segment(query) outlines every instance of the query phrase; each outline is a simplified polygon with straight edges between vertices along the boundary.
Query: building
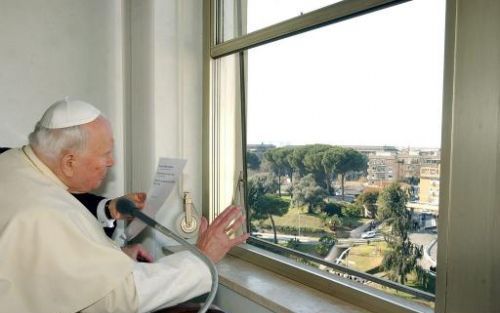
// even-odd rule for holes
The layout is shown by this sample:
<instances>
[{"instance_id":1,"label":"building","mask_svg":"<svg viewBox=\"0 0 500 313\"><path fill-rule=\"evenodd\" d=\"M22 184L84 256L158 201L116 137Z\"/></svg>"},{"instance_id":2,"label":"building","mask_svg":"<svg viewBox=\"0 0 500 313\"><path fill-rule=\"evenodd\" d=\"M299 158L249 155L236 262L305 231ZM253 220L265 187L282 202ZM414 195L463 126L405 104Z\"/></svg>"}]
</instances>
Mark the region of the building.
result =
<instances>
[{"instance_id":1,"label":"building","mask_svg":"<svg viewBox=\"0 0 500 313\"><path fill-rule=\"evenodd\" d=\"M368 174L367 179L370 185L382 185L397 181L405 181L415 186L418 182L418 178L420 178L422 166L435 166L440 164L440 149L436 148L431 149L425 148L405 148L400 150L396 149L392 150L373 150L367 155L369 159L368 166ZM360 146L358 151L368 151Z\"/></svg>"},{"instance_id":2,"label":"building","mask_svg":"<svg viewBox=\"0 0 500 313\"><path fill-rule=\"evenodd\" d=\"M399 177L398 173L399 171L399 167L397 155L394 153L390 153L386 152L384 153L378 153L373 155L369 155L368 166L367 172L368 172L367 178L369 185L381 185L385 183L397 181Z\"/></svg>"},{"instance_id":3,"label":"building","mask_svg":"<svg viewBox=\"0 0 500 313\"><path fill-rule=\"evenodd\" d=\"M420 203L436 205L440 204L439 203L440 177L440 168L438 164L433 166L425 166L420 169L419 197Z\"/></svg>"}]
</instances>

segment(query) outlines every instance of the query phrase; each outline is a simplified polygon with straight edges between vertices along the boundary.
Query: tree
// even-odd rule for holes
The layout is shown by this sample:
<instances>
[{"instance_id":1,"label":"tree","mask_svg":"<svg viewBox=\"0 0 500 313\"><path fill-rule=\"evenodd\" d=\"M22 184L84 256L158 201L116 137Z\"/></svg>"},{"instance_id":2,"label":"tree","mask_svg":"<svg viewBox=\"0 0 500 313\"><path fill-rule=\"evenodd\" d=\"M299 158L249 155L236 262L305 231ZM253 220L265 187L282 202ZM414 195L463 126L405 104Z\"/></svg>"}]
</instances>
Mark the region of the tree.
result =
<instances>
[{"instance_id":1,"label":"tree","mask_svg":"<svg viewBox=\"0 0 500 313\"><path fill-rule=\"evenodd\" d=\"M327 202L323 208L323 212L330 216L337 214L335 215L341 215L343 206L341 203L337 202L329 202L328 204Z\"/></svg>"},{"instance_id":2,"label":"tree","mask_svg":"<svg viewBox=\"0 0 500 313\"><path fill-rule=\"evenodd\" d=\"M325 177L328 181L327 186L327 190L329 195L334 195L334 191L332 186L338 174L336 170L338 161L338 153L343 148L335 146L325 151L322 157L321 164L325 172Z\"/></svg>"},{"instance_id":3,"label":"tree","mask_svg":"<svg viewBox=\"0 0 500 313\"><path fill-rule=\"evenodd\" d=\"M406 204L408 200L408 195L397 183L393 183L384 189L379 196L378 201L377 219L384 222L391 227L390 233L385 236L388 244L391 249L385 253L382 263L382 267L389 273L389 278L398 281L403 285L406 281L406 277L410 272L415 271L419 268L417 262L422 256L423 248L411 243L408 234L412 227L411 218L411 214L406 208Z\"/></svg>"},{"instance_id":4,"label":"tree","mask_svg":"<svg viewBox=\"0 0 500 313\"><path fill-rule=\"evenodd\" d=\"M402 189L398 183L392 183L384 189L378 198L378 203L377 218L380 222L384 222L391 227L391 234L395 236L400 237L405 240L408 235L408 231L412 228L411 217L411 213L406 208L406 204L408 200L407 193Z\"/></svg>"},{"instance_id":5,"label":"tree","mask_svg":"<svg viewBox=\"0 0 500 313\"><path fill-rule=\"evenodd\" d=\"M278 179L278 193L281 197L281 180L282 176L287 176L292 180L294 168L289 162L288 156L293 153L293 148L287 147L283 147L269 150L264 154L264 158L269 162L271 170L276 176Z\"/></svg>"},{"instance_id":6,"label":"tree","mask_svg":"<svg viewBox=\"0 0 500 313\"><path fill-rule=\"evenodd\" d=\"M337 228L337 227L342 225L342 221L338 215L337 214L329 215L327 213L323 212L320 214L320 218L325 226L326 226L331 230L335 232Z\"/></svg>"},{"instance_id":7,"label":"tree","mask_svg":"<svg viewBox=\"0 0 500 313\"><path fill-rule=\"evenodd\" d=\"M355 150L351 148L337 147L333 147L324 153L322 164L325 169L325 172L332 174L336 174L340 175L341 179L340 178L341 183L342 199L344 198L344 194L345 188L344 189L345 178L347 173L353 171L365 171L368 166L368 160L366 156Z\"/></svg>"},{"instance_id":8,"label":"tree","mask_svg":"<svg viewBox=\"0 0 500 313\"><path fill-rule=\"evenodd\" d=\"M249 208L253 207L254 205L260 197L267 193L275 193L277 189L277 185L275 181L270 174L261 174L252 176L248 179L247 186L246 191L247 189L247 204Z\"/></svg>"},{"instance_id":9,"label":"tree","mask_svg":"<svg viewBox=\"0 0 500 313\"><path fill-rule=\"evenodd\" d=\"M423 247L415 245L408 240L396 240L394 241L388 241L388 244L391 249L386 252L382 261L382 266L388 273L389 279L396 281L402 284L405 284L407 275L415 270L417 272L421 269L417 262L423 256Z\"/></svg>"},{"instance_id":10,"label":"tree","mask_svg":"<svg viewBox=\"0 0 500 313\"><path fill-rule=\"evenodd\" d=\"M365 210L369 212L369 217L373 218L376 216L377 210L377 201L379 196L379 192L377 191L366 191L362 193L356 198L356 202L361 205L365 208Z\"/></svg>"},{"instance_id":11,"label":"tree","mask_svg":"<svg viewBox=\"0 0 500 313\"><path fill-rule=\"evenodd\" d=\"M293 180L294 172L295 170L293 166L290 162L290 156L293 154L294 148L290 147L281 147L283 148L278 148L276 152L275 153L275 158L278 160L281 167L286 176L290 179L290 185L294 186L293 185Z\"/></svg>"},{"instance_id":12,"label":"tree","mask_svg":"<svg viewBox=\"0 0 500 313\"><path fill-rule=\"evenodd\" d=\"M294 168L294 172L296 172L299 177L303 177L306 175L306 171L305 166L303 162L305 154L307 153L308 147L309 146L298 146L300 147L295 147L290 155L288 155L288 161L290 165Z\"/></svg>"},{"instance_id":13,"label":"tree","mask_svg":"<svg viewBox=\"0 0 500 313\"><path fill-rule=\"evenodd\" d=\"M277 243L277 236L275 224L273 217L273 215L277 216L281 216L287 213L290 203L289 201L285 200L278 196L274 195L276 188L276 182L268 175L256 175L249 178L247 184L247 205L250 210L251 218L257 220L263 220L269 218L271 222L274 235L274 242Z\"/></svg>"},{"instance_id":14,"label":"tree","mask_svg":"<svg viewBox=\"0 0 500 313\"><path fill-rule=\"evenodd\" d=\"M324 189L318 186L312 174L309 174L302 178L295 186L293 192L293 205L297 207L303 205L307 205L308 209L308 213L313 213L314 208L320 204L324 204L324 200L323 200L326 195Z\"/></svg>"},{"instance_id":15,"label":"tree","mask_svg":"<svg viewBox=\"0 0 500 313\"><path fill-rule=\"evenodd\" d=\"M274 242L278 243L277 237L277 233L275 223L273 216L282 216L287 213L289 208L290 202L276 195L272 194L265 194L259 197L258 197L256 201L251 208L253 215L252 213L253 218L262 220L269 218L271 222L274 235Z\"/></svg>"},{"instance_id":16,"label":"tree","mask_svg":"<svg viewBox=\"0 0 500 313\"><path fill-rule=\"evenodd\" d=\"M329 234L322 236L319 240L318 245L316 245L315 249L318 254L322 256L326 256L335 244L336 242L336 238L334 234Z\"/></svg>"},{"instance_id":17,"label":"tree","mask_svg":"<svg viewBox=\"0 0 500 313\"><path fill-rule=\"evenodd\" d=\"M303 163L306 173L312 174L317 184L328 191L329 180L325 171L324 167L322 163L323 156L326 151L332 147L329 145L315 144L317 145L312 145L306 146L306 152L303 159Z\"/></svg>"},{"instance_id":18,"label":"tree","mask_svg":"<svg viewBox=\"0 0 500 313\"><path fill-rule=\"evenodd\" d=\"M249 151L246 152L246 157L247 167L253 170L258 170L260 167L261 161L259 158L256 153Z\"/></svg>"}]
</instances>

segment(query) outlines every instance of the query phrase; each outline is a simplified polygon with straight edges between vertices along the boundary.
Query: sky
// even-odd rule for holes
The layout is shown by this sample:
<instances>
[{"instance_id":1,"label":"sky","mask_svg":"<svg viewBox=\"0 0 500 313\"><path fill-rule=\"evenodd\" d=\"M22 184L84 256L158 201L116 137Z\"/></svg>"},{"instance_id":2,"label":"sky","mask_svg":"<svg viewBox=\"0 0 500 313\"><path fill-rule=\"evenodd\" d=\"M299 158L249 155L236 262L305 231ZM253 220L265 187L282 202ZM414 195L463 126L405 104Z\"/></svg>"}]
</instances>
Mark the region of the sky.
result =
<instances>
[{"instance_id":1,"label":"sky","mask_svg":"<svg viewBox=\"0 0 500 313\"><path fill-rule=\"evenodd\" d=\"M269 143L281 146L319 143L345 145L391 145L401 147L417 147L440 148L441 135L445 0L414 0L402 4L255 48L248 50L248 63L247 144ZM248 0L248 32L338 1L290 0Z\"/></svg>"}]
</instances>

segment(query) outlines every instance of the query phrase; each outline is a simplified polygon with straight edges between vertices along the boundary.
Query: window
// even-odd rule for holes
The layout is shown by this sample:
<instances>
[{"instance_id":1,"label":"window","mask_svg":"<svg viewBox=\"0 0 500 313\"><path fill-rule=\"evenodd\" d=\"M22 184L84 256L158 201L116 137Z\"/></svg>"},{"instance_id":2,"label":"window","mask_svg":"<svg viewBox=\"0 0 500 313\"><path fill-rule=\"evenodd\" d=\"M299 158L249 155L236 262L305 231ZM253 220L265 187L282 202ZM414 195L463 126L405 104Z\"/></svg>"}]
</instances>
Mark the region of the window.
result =
<instances>
[{"instance_id":1,"label":"window","mask_svg":"<svg viewBox=\"0 0 500 313\"><path fill-rule=\"evenodd\" d=\"M255 235L254 244L292 257L297 260L350 279L354 282L394 293L407 293L406 297L433 308L433 275L429 269L436 264L421 264L423 256L411 274L399 275L381 260L409 243L414 256L426 253L425 245L434 245L439 191L429 190L431 181L422 181L420 174L424 166L439 166L440 154L444 29L444 1L416 0L402 5L397 1L365 1L358 7L354 1L343 1L303 16L318 16L317 25L294 18L288 26L270 27L263 31L260 21L265 18L266 4L261 1L232 2L220 1L219 6L224 8L224 29L211 52L214 59L213 93L217 104L212 107L218 145L232 151L227 154L218 152L213 154L225 165L217 187L222 196L230 194L234 203L241 178L246 182L249 228ZM412 239L398 244L388 217L378 208L389 204L380 199L382 194L391 192L398 193L404 198L408 222L398 233ZM405 155L419 155L411 162L420 166L410 172L403 169ZM421 218L422 210L432 210L433 223ZM244 24L226 17L226 13L236 11ZM228 170L223 159L228 155L236 158ZM242 148L241 157L247 164L238 164L238 148ZM341 169L343 155L348 155L346 169ZM365 200L370 194L378 195L375 199ZM373 168L374 174L367 165L383 164ZM241 39L231 42L224 42L230 38ZM227 37L231 29L236 36ZM402 257L393 253L393 260Z\"/></svg>"},{"instance_id":2,"label":"window","mask_svg":"<svg viewBox=\"0 0 500 313\"><path fill-rule=\"evenodd\" d=\"M220 5L221 10L220 14L225 30L221 38L224 42L238 37L264 28L278 23L304 14L341 1L342 0L311 0L307 1L301 0L279 0L267 1L264 9L260 0L250 0L244 1L236 0L225 0ZM246 11L247 24L242 24L243 33L238 34L233 31L233 22L227 21L234 21L235 11L241 10L241 4L247 2ZM266 11L265 15L261 14Z\"/></svg>"}]
</instances>

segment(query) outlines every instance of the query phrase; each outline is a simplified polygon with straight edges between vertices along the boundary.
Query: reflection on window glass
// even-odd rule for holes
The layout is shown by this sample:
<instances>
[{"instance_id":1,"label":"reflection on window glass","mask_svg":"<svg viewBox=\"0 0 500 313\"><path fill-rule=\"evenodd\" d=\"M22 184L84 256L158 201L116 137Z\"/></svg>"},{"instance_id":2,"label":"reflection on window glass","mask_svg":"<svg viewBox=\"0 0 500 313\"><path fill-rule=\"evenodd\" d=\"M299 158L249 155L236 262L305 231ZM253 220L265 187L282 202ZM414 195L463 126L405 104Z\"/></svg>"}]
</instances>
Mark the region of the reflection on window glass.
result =
<instances>
[{"instance_id":1,"label":"reflection on window glass","mask_svg":"<svg viewBox=\"0 0 500 313\"><path fill-rule=\"evenodd\" d=\"M357 271L363 272L431 293L435 292L435 279L438 224L443 53L444 43L444 0L419 0L400 5L248 50L247 105L247 190L252 230L255 237L286 247L298 250ZM266 21L268 1L257 7L250 6L256 1L249 1L248 25L252 25L253 10ZM346 275L356 281L395 293L368 280ZM432 302L415 299L432 307ZM337 270L329 271L341 275Z\"/></svg>"}]
</instances>

